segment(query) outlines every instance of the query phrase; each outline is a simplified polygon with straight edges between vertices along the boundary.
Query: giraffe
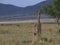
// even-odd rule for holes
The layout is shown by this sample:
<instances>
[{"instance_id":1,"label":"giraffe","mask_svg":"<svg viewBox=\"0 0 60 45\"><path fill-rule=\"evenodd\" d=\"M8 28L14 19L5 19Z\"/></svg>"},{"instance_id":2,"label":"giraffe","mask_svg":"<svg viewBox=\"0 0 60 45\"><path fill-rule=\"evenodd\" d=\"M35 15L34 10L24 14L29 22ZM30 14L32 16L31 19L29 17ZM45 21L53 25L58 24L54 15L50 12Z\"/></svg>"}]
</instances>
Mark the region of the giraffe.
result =
<instances>
[{"instance_id":1,"label":"giraffe","mask_svg":"<svg viewBox=\"0 0 60 45\"><path fill-rule=\"evenodd\" d=\"M38 17L37 23L34 25L34 29L33 34L34 32L33 39L33 43L39 40L41 36L41 27L40 16L40 12L39 12L36 14Z\"/></svg>"}]
</instances>

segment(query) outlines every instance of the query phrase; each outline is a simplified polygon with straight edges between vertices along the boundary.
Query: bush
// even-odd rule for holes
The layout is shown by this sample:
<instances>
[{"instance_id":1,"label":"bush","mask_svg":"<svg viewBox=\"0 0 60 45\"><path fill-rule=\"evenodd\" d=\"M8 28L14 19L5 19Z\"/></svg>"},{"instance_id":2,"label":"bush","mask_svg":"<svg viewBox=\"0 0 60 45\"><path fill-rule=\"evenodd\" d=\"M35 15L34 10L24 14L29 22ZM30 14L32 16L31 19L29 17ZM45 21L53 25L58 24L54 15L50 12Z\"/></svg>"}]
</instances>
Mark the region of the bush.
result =
<instances>
[{"instance_id":1,"label":"bush","mask_svg":"<svg viewBox=\"0 0 60 45\"><path fill-rule=\"evenodd\" d=\"M23 41L23 43L31 43L33 41L29 40L27 41Z\"/></svg>"},{"instance_id":2,"label":"bush","mask_svg":"<svg viewBox=\"0 0 60 45\"><path fill-rule=\"evenodd\" d=\"M17 24L16 26L18 27L21 26Z\"/></svg>"},{"instance_id":3,"label":"bush","mask_svg":"<svg viewBox=\"0 0 60 45\"><path fill-rule=\"evenodd\" d=\"M48 41L48 39L46 38L41 38L42 42L44 39L44 41Z\"/></svg>"},{"instance_id":4,"label":"bush","mask_svg":"<svg viewBox=\"0 0 60 45\"><path fill-rule=\"evenodd\" d=\"M50 39L49 42L52 42L52 39Z\"/></svg>"},{"instance_id":5,"label":"bush","mask_svg":"<svg viewBox=\"0 0 60 45\"><path fill-rule=\"evenodd\" d=\"M0 30L0 34L6 34L11 33L7 30Z\"/></svg>"},{"instance_id":6,"label":"bush","mask_svg":"<svg viewBox=\"0 0 60 45\"><path fill-rule=\"evenodd\" d=\"M60 29L59 28L58 33L60 33Z\"/></svg>"}]
</instances>

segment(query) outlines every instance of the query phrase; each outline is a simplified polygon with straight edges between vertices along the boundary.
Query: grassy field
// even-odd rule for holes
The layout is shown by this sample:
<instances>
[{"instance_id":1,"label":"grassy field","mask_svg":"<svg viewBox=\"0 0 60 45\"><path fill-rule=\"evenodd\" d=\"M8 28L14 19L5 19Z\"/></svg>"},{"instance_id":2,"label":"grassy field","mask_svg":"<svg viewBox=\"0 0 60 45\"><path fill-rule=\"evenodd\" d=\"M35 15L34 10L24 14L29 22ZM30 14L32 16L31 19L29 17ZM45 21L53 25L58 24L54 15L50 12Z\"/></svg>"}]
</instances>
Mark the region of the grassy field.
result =
<instances>
[{"instance_id":1,"label":"grassy field","mask_svg":"<svg viewBox=\"0 0 60 45\"><path fill-rule=\"evenodd\" d=\"M33 37L33 28L34 24L28 23L30 24L24 24L10 25L0 25L0 45L31 45ZM60 35L58 29L57 24L42 24L42 35L41 33L42 36L40 42L34 45L60 45Z\"/></svg>"}]
</instances>

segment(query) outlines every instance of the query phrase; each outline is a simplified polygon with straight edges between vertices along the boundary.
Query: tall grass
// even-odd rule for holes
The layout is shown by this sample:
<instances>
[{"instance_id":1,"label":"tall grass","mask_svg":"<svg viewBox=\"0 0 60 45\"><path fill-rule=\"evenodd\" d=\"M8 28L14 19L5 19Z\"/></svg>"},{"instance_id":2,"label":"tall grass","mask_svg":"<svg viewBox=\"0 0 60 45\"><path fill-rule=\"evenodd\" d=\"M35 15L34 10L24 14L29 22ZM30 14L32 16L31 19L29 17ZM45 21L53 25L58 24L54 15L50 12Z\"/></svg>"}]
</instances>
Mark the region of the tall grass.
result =
<instances>
[{"instance_id":1,"label":"tall grass","mask_svg":"<svg viewBox=\"0 0 60 45\"><path fill-rule=\"evenodd\" d=\"M33 32L34 24L19 24L15 25L6 25L0 26L0 45L31 45L33 37ZM57 24L42 24L42 33L41 40L38 42L37 40L36 44L33 45L60 45L60 36L57 31L58 31L57 28L58 30Z\"/></svg>"}]
</instances>

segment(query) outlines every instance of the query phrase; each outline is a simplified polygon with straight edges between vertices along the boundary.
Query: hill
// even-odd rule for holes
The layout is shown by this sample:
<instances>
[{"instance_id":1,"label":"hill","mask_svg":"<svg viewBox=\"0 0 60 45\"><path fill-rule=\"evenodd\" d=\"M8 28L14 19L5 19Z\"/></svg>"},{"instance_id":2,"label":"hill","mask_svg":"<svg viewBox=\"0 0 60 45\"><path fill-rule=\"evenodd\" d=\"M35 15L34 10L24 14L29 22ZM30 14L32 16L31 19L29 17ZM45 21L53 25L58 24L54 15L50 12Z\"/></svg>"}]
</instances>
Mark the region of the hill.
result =
<instances>
[{"instance_id":1,"label":"hill","mask_svg":"<svg viewBox=\"0 0 60 45\"><path fill-rule=\"evenodd\" d=\"M7 21L20 20L32 19L36 19L38 17L34 16L35 11L36 12L37 11L43 6L50 4L52 4L52 1L51 0L48 0L41 2L35 5L24 7L18 7L13 5L7 4L1 4L0 2L0 21ZM41 18L49 18L50 16L45 15L41 15Z\"/></svg>"},{"instance_id":2,"label":"hill","mask_svg":"<svg viewBox=\"0 0 60 45\"><path fill-rule=\"evenodd\" d=\"M47 1L44 1L32 6L22 7L18 7L13 5L7 4L1 4L0 2L0 15L5 15L18 14L24 14L22 13L26 14L30 14L28 15L33 14L41 8L41 7L51 3L53 1L49 0L45 0Z\"/></svg>"}]
</instances>

